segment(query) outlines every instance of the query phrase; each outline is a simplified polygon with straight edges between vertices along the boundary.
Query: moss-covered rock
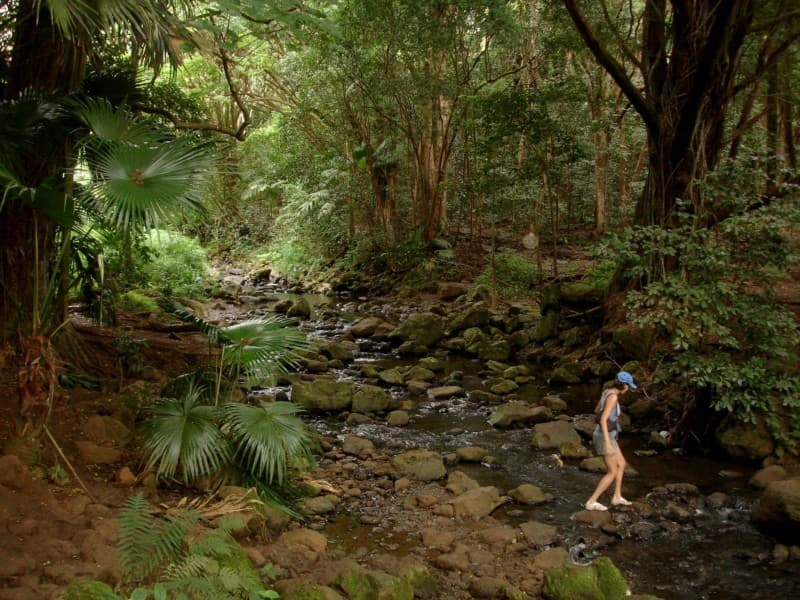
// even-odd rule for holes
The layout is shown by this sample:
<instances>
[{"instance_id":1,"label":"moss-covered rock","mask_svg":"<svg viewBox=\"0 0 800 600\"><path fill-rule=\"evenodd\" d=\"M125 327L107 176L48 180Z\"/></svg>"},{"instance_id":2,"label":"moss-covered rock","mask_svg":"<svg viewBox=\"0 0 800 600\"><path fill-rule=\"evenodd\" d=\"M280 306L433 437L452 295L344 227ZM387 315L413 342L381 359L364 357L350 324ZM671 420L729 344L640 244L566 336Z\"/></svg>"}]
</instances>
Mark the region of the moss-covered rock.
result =
<instances>
[{"instance_id":1,"label":"moss-covered rock","mask_svg":"<svg viewBox=\"0 0 800 600\"><path fill-rule=\"evenodd\" d=\"M418 313L410 316L391 333L389 337L394 340L398 340L402 342L413 342L418 346L429 348L441 340L444 334L441 318L431 313Z\"/></svg>"},{"instance_id":2,"label":"moss-covered rock","mask_svg":"<svg viewBox=\"0 0 800 600\"><path fill-rule=\"evenodd\" d=\"M553 569L546 572L543 590L543 597L547 600L622 600L630 591L627 583L621 573L607 557L600 557L591 564L586 566L570 565Z\"/></svg>"},{"instance_id":3,"label":"moss-covered rock","mask_svg":"<svg viewBox=\"0 0 800 600\"><path fill-rule=\"evenodd\" d=\"M762 459L772 454L775 448L773 439L762 421L756 424L744 423L735 423L724 426L717 432L717 438L724 451L729 455L737 458Z\"/></svg>"},{"instance_id":4,"label":"moss-covered rock","mask_svg":"<svg viewBox=\"0 0 800 600\"><path fill-rule=\"evenodd\" d=\"M392 396L385 390L376 386L368 385L364 385L354 393L352 400L352 410L356 412L365 413L383 412L389 409L392 404Z\"/></svg>"},{"instance_id":5,"label":"moss-covered rock","mask_svg":"<svg viewBox=\"0 0 800 600\"><path fill-rule=\"evenodd\" d=\"M333 411L350 409L356 389L355 383L347 381L336 381L325 379L318 379L310 382L296 382L292 387L292 400L310 411Z\"/></svg>"},{"instance_id":6,"label":"moss-covered rock","mask_svg":"<svg viewBox=\"0 0 800 600\"><path fill-rule=\"evenodd\" d=\"M654 341L654 333L652 329L644 328L631 325L621 327L615 330L612 337L612 351L615 357L629 359L644 360L648 357Z\"/></svg>"}]
</instances>

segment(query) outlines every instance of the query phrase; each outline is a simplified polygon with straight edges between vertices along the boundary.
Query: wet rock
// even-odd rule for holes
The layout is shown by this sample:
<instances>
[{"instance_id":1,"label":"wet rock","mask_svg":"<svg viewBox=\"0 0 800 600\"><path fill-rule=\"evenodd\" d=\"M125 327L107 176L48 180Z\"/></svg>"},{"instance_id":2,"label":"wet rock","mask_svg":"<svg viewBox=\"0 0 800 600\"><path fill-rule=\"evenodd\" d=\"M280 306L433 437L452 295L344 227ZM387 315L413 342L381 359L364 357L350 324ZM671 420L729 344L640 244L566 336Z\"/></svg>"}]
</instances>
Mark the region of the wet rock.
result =
<instances>
[{"instance_id":1,"label":"wet rock","mask_svg":"<svg viewBox=\"0 0 800 600\"><path fill-rule=\"evenodd\" d=\"M293 402L299 404L309 411L337 411L346 410L351 407L356 388L355 383L348 381L336 381L320 378L308 382L300 381L293 384L291 397Z\"/></svg>"},{"instance_id":2,"label":"wet rock","mask_svg":"<svg viewBox=\"0 0 800 600\"><path fill-rule=\"evenodd\" d=\"M358 425L368 423L373 420L370 416L359 413L352 413L347 416L346 423L350 425Z\"/></svg>"},{"instance_id":3,"label":"wet rock","mask_svg":"<svg viewBox=\"0 0 800 600\"><path fill-rule=\"evenodd\" d=\"M548 600L574 600L578 598L621 599L630 594L629 586L620 572L612 562L607 557L600 557L587 566L569 565L548 570L545 575L545 581L543 591L543 597Z\"/></svg>"},{"instance_id":4,"label":"wet rock","mask_svg":"<svg viewBox=\"0 0 800 600\"><path fill-rule=\"evenodd\" d=\"M487 486L470 490L447 502L451 506L456 517L476 520L489 515L497 508L507 502L509 498L505 496L501 496L497 488L493 486Z\"/></svg>"},{"instance_id":5,"label":"wet rock","mask_svg":"<svg viewBox=\"0 0 800 600\"><path fill-rule=\"evenodd\" d=\"M411 315L398 326L390 335L390 339L405 342L412 342L423 348L430 348L444 337L444 333L441 318L431 313L418 313Z\"/></svg>"},{"instance_id":6,"label":"wet rock","mask_svg":"<svg viewBox=\"0 0 800 600\"><path fill-rule=\"evenodd\" d=\"M551 374L549 381L555 384L575 384L580 383L583 371L582 365L571 361L564 361L555 368Z\"/></svg>"},{"instance_id":7,"label":"wet rock","mask_svg":"<svg viewBox=\"0 0 800 600\"><path fill-rule=\"evenodd\" d=\"M785 480L772 482L767 485L764 492L752 511L751 518L757 526L783 539L789 540L795 543L800 539L800 479L789 479Z\"/></svg>"},{"instance_id":8,"label":"wet rock","mask_svg":"<svg viewBox=\"0 0 800 600\"><path fill-rule=\"evenodd\" d=\"M758 489L764 489L771 483L775 481L780 481L788 478L788 474L783 466L777 465L770 465L756 472L749 481L749 485Z\"/></svg>"},{"instance_id":9,"label":"wet rock","mask_svg":"<svg viewBox=\"0 0 800 600\"><path fill-rule=\"evenodd\" d=\"M378 376L381 381L390 385L402 385L404 381L404 376L400 369L396 368L392 368L379 372Z\"/></svg>"},{"instance_id":10,"label":"wet rock","mask_svg":"<svg viewBox=\"0 0 800 600\"><path fill-rule=\"evenodd\" d=\"M554 412L560 412L565 411L568 407L567 403L561 398L557 395L552 394L548 394L542 398L542 404Z\"/></svg>"},{"instance_id":11,"label":"wet rock","mask_svg":"<svg viewBox=\"0 0 800 600\"><path fill-rule=\"evenodd\" d=\"M327 514L335 512L340 500L338 497L331 494L327 495L304 499L298 503L298 508L304 513L311 515L318 515Z\"/></svg>"},{"instance_id":12,"label":"wet rock","mask_svg":"<svg viewBox=\"0 0 800 600\"><path fill-rule=\"evenodd\" d=\"M467 549L462 547L453 552L442 554L436 557L433 562L439 568L450 571L455 571L468 572L472 570L471 568L469 556Z\"/></svg>"},{"instance_id":13,"label":"wet rock","mask_svg":"<svg viewBox=\"0 0 800 600\"><path fill-rule=\"evenodd\" d=\"M533 407L523 402L517 401L512 401L499 406L488 419L488 423L495 427L507 427L518 424L539 423L552 419L552 412L547 407L541 406Z\"/></svg>"},{"instance_id":14,"label":"wet rock","mask_svg":"<svg viewBox=\"0 0 800 600\"><path fill-rule=\"evenodd\" d=\"M439 282L437 288L437 296L444 301L451 301L467 293L468 289L468 285L460 282Z\"/></svg>"},{"instance_id":15,"label":"wet rock","mask_svg":"<svg viewBox=\"0 0 800 600\"><path fill-rule=\"evenodd\" d=\"M456 454L461 461L468 462L480 462L487 456L488 452L486 449L475 446L470 446L468 447L463 447L456 449Z\"/></svg>"},{"instance_id":16,"label":"wet rock","mask_svg":"<svg viewBox=\"0 0 800 600\"><path fill-rule=\"evenodd\" d=\"M393 457L392 464L399 475L422 481L431 481L443 478L446 474L446 469L440 454L428 450L420 449L403 453Z\"/></svg>"},{"instance_id":17,"label":"wet rock","mask_svg":"<svg viewBox=\"0 0 800 600\"><path fill-rule=\"evenodd\" d=\"M613 517L610 511L593 511L583 510L573 515L573 519L577 522L585 524L595 528L600 528L612 522Z\"/></svg>"},{"instance_id":18,"label":"wet rock","mask_svg":"<svg viewBox=\"0 0 800 600\"><path fill-rule=\"evenodd\" d=\"M731 499L729 495L723 492L715 492L706 497L706 504L711 508L717 509L725 507L731 505Z\"/></svg>"},{"instance_id":19,"label":"wet rock","mask_svg":"<svg viewBox=\"0 0 800 600\"><path fill-rule=\"evenodd\" d=\"M299 296L293 300L290 307L286 310L286 314L288 317L292 317L304 319L309 319L312 314L312 307L310 301L305 296Z\"/></svg>"},{"instance_id":20,"label":"wet rock","mask_svg":"<svg viewBox=\"0 0 800 600\"><path fill-rule=\"evenodd\" d=\"M654 338L654 331L649 328L643 328L633 325L626 325L616 328L613 334L611 343L614 357L620 358L640 360L644 360L648 357Z\"/></svg>"},{"instance_id":21,"label":"wet rock","mask_svg":"<svg viewBox=\"0 0 800 600\"><path fill-rule=\"evenodd\" d=\"M430 382L416 381L408 381L407 388L408 392L412 395L419 396L427 393L427 391L431 386Z\"/></svg>"},{"instance_id":22,"label":"wet rock","mask_svg":"<svg viewBox=\"0 0 800 600\"><path fill-rule=\"evenodd\" d=\"M774 450L774 443L769 432L762 422L755 424L746 423L742 424L738 423L717 432L717 438L725 452L733 457L753 459L762 459L771 455Z\"/></svg>"},{"instance_id":23,"label":"wet rock","mask_svg":"<svg viewBox=\"0 0 800 600\"><path fill-rule=\"evenodd\" d=\"M517 530L509 526L501 526L489 527L476 532L476 537L484 543L499 546L509 546L517 542Z\"/></svg>"},{"instance_id":24,"label":"wet rock","mask_svg":"<svg viewBox=\"0 0 800 600\"><path fill-rule=\"evenodd\" d=\"M395 427L402 427L406 425L410 422L410 416L408 412L403 410L396 410L389 413L386 420L387 425Z\"/></svg>"},{"instance_id":25,"label":"wet rock","mask_svg":"<svg viewBox=\"0 0 800 600\"><path fill-rule=\"evenodd\" d=\"M392 404L392 396L385 390L376 386L368 385L363 385L353 394L352 401L352 410L356 412L368 413L383 412L387 410Z\"/></svg>"},{"instance_id":26,"label":"wet rock","mask_svg":"<svg viewBox=\"0 0 800 600\"><path fill-rule=\"evenodd\" d=\"M427 393L430 398L434 400L440 400L462 395L464 394L464 388L453 385L449 385L447 386L441 386L428 389Z\"/></svg>"},{"instance_id":27,"label":"wet rock","mask_svg":"<svg viewBox=\"0 0 800 600\"><path fill-rule=\"evenodd\" d=\"M476 598L499 599L506 598L505 589L507 584L502 578L490 576L474 577L470 579L469 589L471 596Z\"/></svg>"},{"instance_id":28,"label":"wet rock","mask_svg":"<svg viewBox=\"0 0 800 600\"><path fill-rule=\"evenodd\" d=\"M448 476L445 488L456 496L460 495L467 491L480 487L479 483L462 472L458 470L453 470Z\"/></svg>"},{"instance_id":29,"label":"wet rock","mask_svg":"<svg viewBox=\"0 0 800 600\"><path fill-rule=\"evenodd\" d=\"M573 420L573 426L580 436L588 440L592 439L594 431L597 425L594 416L578 415Z\"/></svg>"},{"instance_id":30,"label":"wet rock","mask_svg":"<svg viewBox=\"0 0 800 600\"><path fill-rule=\"evenodd\" d=\"M510 394L519 389L519 385L513 381L508 379L502 379L493 384L490 388L490 392L494 394L502 396Z\"/></svg>"},{"instance_id":31,"label":"wet rock","mask_svg":"<svg viewBox=\"0 0 800 600\"><path fill-rule=\"evenodd\" d=\"M651 431L649 435L648 441L648 445L652 448L661 449L665 449L668 447L669 441L668 433L665 431Z\"/></svg>"},{"instance_id":32,"label":"wet rock","mask_svg":"<svg viewBox=\"0 0 800 600\"><path fill-rule=\"evenodd\" d=\"M369 337L373 335L380 326L386 323L380 318L369 316L360 320L351 326L350 331L353 336L358 337Z\"/></svg>"},{"instance_id":33,"label":"wet rock","mask_svg":"<svg viewBox=\"0 0 800 600\"><path fill-rule=\"evenodd\" d=\"M538 548L551 545L557 541L558 537L556 526L551 525L535 521L530 521L519 525L522 532L530 546Z\"/></svg>"},{"instance_id":34,"label":"wet rock","mask_svg":"<svg viewBox=\"0 0 800 600\"><path fill-rule=\"evenodd\" d=\"M451 532L432 528L425 528L420 533L422 542L425 547L434 549L447 551L451 548L456 538L455 534Z\"/></svg>"},{"instance_id":35,"label":"wet rock","mask_svg":"<svg viewBox=\"0 0 800 600\"><path fill-rule=\"evenodd\" d=\"M528 505L536 505L543 504L552 498L549 495L544 493L539 487L529 483L525 483L509 491L508 493L517 503Z\"/></svg>"},{"instance_id":36,"label":"wet rock","mask_svg":"<svg viewBox=\"0 0 800 600\"><path fill-rule=\"evenodd\" d=\"M532 565L533 569L547 572L552 569L573 564L567 550L562 547L551 548L540 553L535 556Z\"/></svg>"},{"instance_id":37,"label":"wet rock","mask_svg":"<svg viewBox=\"0 0 800 600\"><path fill-rule=\"evenodd\" d=\"M539 423L534 426L531 445L540 449L554 449L559 447L563 444L572 443L580 443L580 437L570 422L562 421L552 421L547 423Z\"/></svg>"},{"instance_id":38,"label":"wet rock","mask_svg":"<svg viewBox=\"0 0 800 600\"><path fill-rule=\"evenodd\" d=\"M342 451L346 454L362 457L371 456L375 450L373 442L368 439L353 435L349 435L344 440L342 444Z\"/></svg>"},{"instance_id":39,"label":"wet rock","mask_svg":"<svg viewBox=\"0 0 800 600\"><path fill-rule=\"evenodd\" d=\"M483 302L476 302L464 311L451 319L447 324L447 330L453 333L455 333L472 328L479 328L489 323L490 314L488 306Z\"/></svg>"},{"instance_id":40,"label":"wet rock","mask_svg":"<svg viewBox=\"0 0 800 600\"><path fill-rule=\"evenodd\" d=\"M320 353L332 360L338 360L344 362L349 362L353 360L359 349L357 343L347 340L341 340L339 341L329 342L321 346Z\"/></svg>"},{"instance_id":41,"label":"wet rock","mask_svg":"<svg viewBox=\"0 0 800 600\"><path fill-rule=\"evenodd\" d=\"M628 534L635 539L643 540L650 540L657 536L660 533L661 529L658 525L649 521L638 521L630 525L628 529Z\"/></svg>"},{"instance_id":42,"label":"wet rock","mask_svg":"<svg viewBox=\"0 0 800 600\"><path fill-rule=\"evenodd\" d=\"M303 528L284 533L276 540L270 543L265 549L264 555L268 560L292 573L305 569L313 565L326 553L328 541L324 535L311 529Z\"/></svg>"},{"instance_id":43,"label":"wet rock","mask_svg":"<svg viewBox=\"0 0 800 600\"><path fill-rule=\"evenodd\" d=\"M584 458L588 458L592 456L592 452L581 443L570 442L559 446L559 453L565 458L571 459Z\"/></svg>"},{"instance_id":44,"label":"wet rock","mask_svg":"<svg viewBox=\"0 0 800 600\"><path fill-rule=\"evenodd\" d=\"M421 366L417 365L411 367L406 375L406 379L412 380L423 381L428 382L436 378L436 374L431 370Z\"/></svg>"}]
</instances>

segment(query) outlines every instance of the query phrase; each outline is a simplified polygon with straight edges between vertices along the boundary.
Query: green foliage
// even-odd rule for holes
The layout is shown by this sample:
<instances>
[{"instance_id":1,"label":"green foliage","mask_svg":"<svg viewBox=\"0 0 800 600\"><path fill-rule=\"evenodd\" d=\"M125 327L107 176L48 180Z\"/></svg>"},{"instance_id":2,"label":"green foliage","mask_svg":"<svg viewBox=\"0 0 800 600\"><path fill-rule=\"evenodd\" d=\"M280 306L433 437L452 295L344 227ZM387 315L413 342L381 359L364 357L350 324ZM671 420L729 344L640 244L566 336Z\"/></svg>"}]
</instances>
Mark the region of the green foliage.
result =
<instances>
[{"instance_id":1,"label":"green foliage","mask_svg":"<svg viewBox=\"0 0 800 600\"><path fill-rule=\"evenodd\" d=\"M151 516L147 501L138 493L129 498L121 515L118 551L127 582L145 584L157 580L153 585L140 587L133 591L131 599L161 598L186 598L216 600L253 599L270 597L260 574L252 565L245 552L232 536L232 531L243 526L241 519L234 517L222 518L212 527L193 511L175 510L163 519Z\"/></svg>"},{"instance_id":2,"label":"green foliage","mask_svg":"<svg viewBox=\"0 0 800 600\"><path fill-rule=\"evenodd\" d=\"M474 288L485 286L492 290L498 297L508 300L522 299L530 296L532 290L536 284L538 272L536 265L528 261L513 251L504 250L494 254L494 260L489 262L487 266L474 280Z\"/></svg>"},{"instance_id":3,"label":"green foliage","mask_svg":"<svg viewBox=\"0 0 800 600\"><path fill-rule=\"evenodd\" d=\"M629 292L626 303L637 323L654 328L670 343L671 350L664 353L661 371L663 379L709 393L712 407L743 422L754 422L760 416L767 416L774 438L792 448L800 438L800 423L793 417L800 408L800 378L795 367L800 334L796 321L775 295L774 288L796 249L787 235L800 216L794 199L757 208L741 205L742 201L725 195L726 187L715 187L719 201L739 202L739 210L714 227L702 227L698 218L684 213L680 226L670 229L651 227L634 229L616 238L610 246L628 276L642 283L641 290Z\"/></svg>"},{"instance_id":4,"label":"green foliage","mask_svg":"<svg viewBox=\"0 0 800 600\"><path fill-rule=\"evenodd\" d=\"M209 280L208 265L205 251L196 239L172 232L152 230L146 245L150 259L141 266L149 284L165 295L172 295L197 299L205 298Z\"/></svg>"},{"instance_id":5,"label":"green foliage","mask_svg":"<svg viewBox=\"0 0 800 600\"><path fill-rule=\"evenodd\" d=\"M118 354L118 360L121 366L129 376L133 376L140 375L144 369L144 364L141 357L141 350L148 346L146 339L134 338L129 331L123 331L112 340Z\"/></svg>"}]
</instances>

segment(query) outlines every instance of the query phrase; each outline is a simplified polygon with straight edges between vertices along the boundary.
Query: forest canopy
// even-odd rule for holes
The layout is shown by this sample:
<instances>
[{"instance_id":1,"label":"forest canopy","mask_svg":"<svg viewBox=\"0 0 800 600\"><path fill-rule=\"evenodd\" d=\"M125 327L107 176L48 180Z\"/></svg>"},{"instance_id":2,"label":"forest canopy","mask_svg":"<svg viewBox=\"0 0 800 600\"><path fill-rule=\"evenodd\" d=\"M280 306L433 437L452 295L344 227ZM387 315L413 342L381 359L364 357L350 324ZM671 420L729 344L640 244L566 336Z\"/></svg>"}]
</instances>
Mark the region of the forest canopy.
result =
<instances>
[{"instance_id":1,"label":"forest canopy","mask_svg":"<svg viewBox=\"0 0 800 600\"><path fill-rule=\"evenodd\" d=\"M52 336L64 321L68 299L79 293L100 306L109 287L102 257L116 266L116 292L134 284L131 266L145 255L151 228L166 227L198 238L212 256L256 256L295 279L340 281L382 292L399 281L424 287L427 279L480 275L487 257L526 282L518 293L535 295L546 277L559 278L558 247L572 235L605 242L612 291L622 294L631 318L664 340L662 377L694 389L685 418L699 406L726 411L746 420L796 409L781 398L797 397L797 324L773 292L795 259L797 236L797 109L800 92L800 12L791 0L614 0L592 1L414 0L270 1L116 0L13 0L2 10L0 183L5 187L0 206L2 342L24 352ZM536 251L532 265L521 264L513 250L523 241ZM792 439L797 429L774 424L775 434ZM479 258L458 262L458 247ZM541 250L546 248L553 261L546 273Z\"/></svg>"}]
</instances>

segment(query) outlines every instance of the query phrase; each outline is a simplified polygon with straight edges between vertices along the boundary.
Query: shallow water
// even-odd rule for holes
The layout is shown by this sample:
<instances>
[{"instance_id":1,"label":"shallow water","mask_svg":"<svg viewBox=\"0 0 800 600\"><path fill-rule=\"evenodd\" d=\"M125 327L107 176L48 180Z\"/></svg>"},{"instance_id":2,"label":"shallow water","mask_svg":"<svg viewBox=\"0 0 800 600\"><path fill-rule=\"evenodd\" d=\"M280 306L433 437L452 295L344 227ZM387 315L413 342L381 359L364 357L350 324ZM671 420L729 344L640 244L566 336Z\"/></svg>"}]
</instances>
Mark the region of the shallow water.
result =
<instances>
[{"instance_id":1,"label":"shallow water","mask_svg":"<svg viewBox=\"0 0 800 600\"><path fill-rule=\"evenodd\" d=\"M666 451L654 457L637 456L634 451L645 445L645 436L623 432L620 445L638 476L626 478L623 493L630 499L644 498L654 487L669 483L693 483L705 495L721 490L734 498L733 508L704 509L687 523L668 527L657 522L654 533L643 540L631 536L611 543L600 534L571 520L593 489L599 476L579 470L576 460L558 468L550 452L530 447L530 428L494 429L486 421L493 408L471 402L467 396L438 401L408 397L403 389L396 388L391 391L401 399L415 402L410 425L395 429L378 422L352 426L335 417L313 419L311 424L323 434L341 438L352 433L372 440L378 449L426 448L446 453L464 446L482 446L496 459L491 465L459 464L459 468L483 485L494 485L504 492L526 482L537 485L554 498L544 505L527 508L503 506L493 516L512 524L535 520L557 525L575 561L584 562L606 554L618 566L636 592L654 594L666 600L730 600L761 598L800 598L800 561L773 564L771 554L776 541L759 533L749 522L750 509L758 495L746 484L757 466L695 456L685 456ZM399 551L418 542L383 526L379 536L374 535L374 527L362 525L345 516L325 528L332 543L347 551ZM515 396L531 401L556 392L569 404L569 414L590 413L600 392L599 384L557 387L548 386L545 373L537 373L535 381L520 388ZM468 389L481 386L480 362L462 357L447 356L447 374L460 372L458 384ZM355 362L368 362L383 368L413 364L361 339L364 351ZM312 337L334 340L359 311L351 305L349 314L339 320L328 318L323 326L312 329ZM353 368L337 374L342 378L352 378Z\"/></svg>"}]
</instances>

